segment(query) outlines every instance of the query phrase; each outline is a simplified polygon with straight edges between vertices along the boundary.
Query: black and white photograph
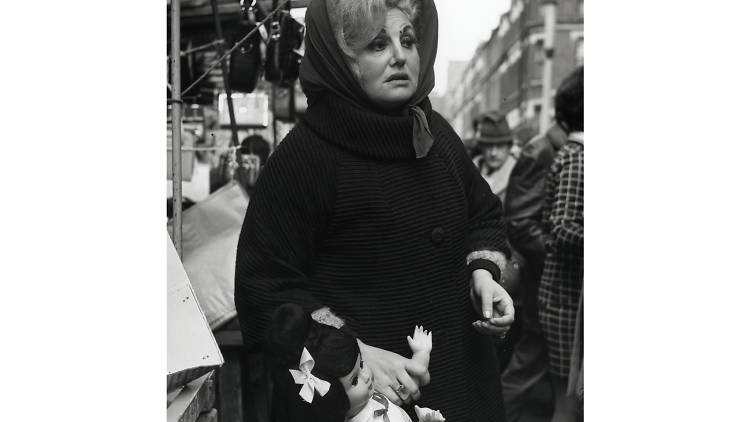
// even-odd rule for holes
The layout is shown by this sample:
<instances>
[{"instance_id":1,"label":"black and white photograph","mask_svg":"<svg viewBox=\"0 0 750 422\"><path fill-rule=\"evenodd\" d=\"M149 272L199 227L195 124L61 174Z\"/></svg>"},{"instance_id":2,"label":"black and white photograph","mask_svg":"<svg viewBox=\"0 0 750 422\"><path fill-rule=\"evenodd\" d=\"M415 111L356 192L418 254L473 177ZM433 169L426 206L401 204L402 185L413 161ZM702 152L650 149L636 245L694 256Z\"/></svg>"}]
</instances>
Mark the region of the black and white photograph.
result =
<instances>
[{"instance_id":1,"label":"black and white photograph","mask_svg":"<svg viewBox=\"0 0 750 422\"><path fill-rule=\"evenodd\" d=\"M444 0L169 1L170 72L167 95L167 212L169 232L168 363L168 420L232 421L583 421L583 99L584 1L472 1L460 6Z\"/></svg>"},{"instance_id":2,"label":"black and white photograph","mask_svg":"<svg viewBox=\"0 0 750 422\"><path fill-rule=\"evenodd\" d=\"M223 422L435 422L748 421L744 380L750 376L745 241L750 234L744 127L750 68L743 46L750 37L745 6L727 2L589 2L585 25L583 0L140 0L116 2L85 1L52 3L10 2L3 15L3 145L0 279L3 283L3 407L0 420ZM584 187L584 113L591 141ZM584 245L584 197L588 221Z\"/></svg>"}]
</instances>

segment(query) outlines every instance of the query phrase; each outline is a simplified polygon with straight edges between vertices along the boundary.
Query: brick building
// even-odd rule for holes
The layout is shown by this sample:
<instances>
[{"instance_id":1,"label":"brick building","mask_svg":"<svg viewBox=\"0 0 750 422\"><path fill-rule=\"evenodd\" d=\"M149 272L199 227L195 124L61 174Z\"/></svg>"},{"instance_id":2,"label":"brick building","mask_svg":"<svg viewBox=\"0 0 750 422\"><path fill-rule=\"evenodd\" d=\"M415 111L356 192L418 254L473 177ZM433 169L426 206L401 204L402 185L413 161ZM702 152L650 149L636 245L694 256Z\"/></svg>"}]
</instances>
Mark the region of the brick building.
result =
<instances>
[{"instance_id":1,"label":"brick building","mask_svg":"<svg viewBox=\"0 0 750 422\"><path fill-rule=\"evenodd\" d=\"M542 108L542 72L545 55L543 44L544 36L544 22L540 7L540 0L512 0L510 9L500 17L498 26L493 30L488 40L478 46L472 58L459 66L449 67L448 78L456 84L449 85L444 105L444 114L459 135L466 139L472 136L472 120L480 113L494 108L506 113L511 128L530 127L533 133L538 132L539 120ZM564 77L583 61L583 0L558 0L557 5L552 82L552 94Z\"/></svg>"}]
</instances>

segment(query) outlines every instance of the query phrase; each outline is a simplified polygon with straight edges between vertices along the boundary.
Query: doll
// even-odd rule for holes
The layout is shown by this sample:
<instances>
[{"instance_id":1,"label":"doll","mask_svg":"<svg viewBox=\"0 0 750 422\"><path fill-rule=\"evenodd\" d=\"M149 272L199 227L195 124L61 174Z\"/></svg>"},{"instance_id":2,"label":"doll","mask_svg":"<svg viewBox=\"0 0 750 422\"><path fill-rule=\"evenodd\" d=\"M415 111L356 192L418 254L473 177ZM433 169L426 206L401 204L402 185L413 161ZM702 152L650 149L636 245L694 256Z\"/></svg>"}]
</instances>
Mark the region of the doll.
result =
<instances>
[{"instance_id":1,"label":"doll","mask_svg":"<svg viewBox=\"0 0 750 422\"><path fill-rule=\"evenodd\" d=\"M405 411L374 390L374 380L366 362L362 360L357 340L345 326L339 329L316 322L298 304L283 304L274 313L265 338L264 353L273 381L272 422L306 421L317 422L366 422L370 421L399 422L413 422ZM432 347L432 334L418 325L407 339L413 354L412 358L427 367ZM420 422L444 421L439 412L415 406Z\"/></svg>"}]
</instances>

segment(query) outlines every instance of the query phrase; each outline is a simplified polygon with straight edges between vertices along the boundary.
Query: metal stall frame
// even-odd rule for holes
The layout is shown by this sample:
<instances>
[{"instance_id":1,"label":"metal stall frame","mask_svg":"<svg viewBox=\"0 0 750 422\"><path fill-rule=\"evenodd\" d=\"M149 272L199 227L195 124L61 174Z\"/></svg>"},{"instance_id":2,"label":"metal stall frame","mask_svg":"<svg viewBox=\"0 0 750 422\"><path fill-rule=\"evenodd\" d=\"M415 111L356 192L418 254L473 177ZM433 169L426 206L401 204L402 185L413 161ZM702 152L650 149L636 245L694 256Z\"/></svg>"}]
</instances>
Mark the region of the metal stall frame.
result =
<instances>
[{"instance_id":1,"label":"metal stall frame","mask_svg":"<svg viewBox=\"0 0 750 422\"><path fill-rule=\"evenodd\" d=\"M171 52L170 56L171 64L172 96L171 100L172 106L172 161L173 215L173 228L172 239L180 259L182 259L182 181L181 145L182 118L180 46L180 0L171 0Z\"/></svg>"},{"instance_id":2,"label":"metal stall frame","mask_svg":"<svg viewBox=\"0 0 750 422\"><path fill-rule=\"evenodd\" d=\"M234 44L229 50L224 51L224 43L218 11L217 0L212 0L212 8L218 39L209 44L216 46L220 57L216 60L194 81L186 89L182 89L180 69L180 57L184 52L180 52L180 0L171 0L171 53L169 58L171 67L171 87L172 97L168 101L172 106L172 149L173 213L173 224L172 239L179 256L182 258L182 166L181 158L182 154L181 134L182 130L182 97L208 75L218 65L222 65L222 75L227 97L232 133L232 142L234 147L238 147L237 130L229 86L225 59L242 44L267 21L274 17L281 8L290 3L292 8L308 7L309 0L280 0L278 5L272 11L241 39ZM198 47L204 49L209 45ZM274 126L274 137L276 131Z\"/></svg>"}]
</instances>

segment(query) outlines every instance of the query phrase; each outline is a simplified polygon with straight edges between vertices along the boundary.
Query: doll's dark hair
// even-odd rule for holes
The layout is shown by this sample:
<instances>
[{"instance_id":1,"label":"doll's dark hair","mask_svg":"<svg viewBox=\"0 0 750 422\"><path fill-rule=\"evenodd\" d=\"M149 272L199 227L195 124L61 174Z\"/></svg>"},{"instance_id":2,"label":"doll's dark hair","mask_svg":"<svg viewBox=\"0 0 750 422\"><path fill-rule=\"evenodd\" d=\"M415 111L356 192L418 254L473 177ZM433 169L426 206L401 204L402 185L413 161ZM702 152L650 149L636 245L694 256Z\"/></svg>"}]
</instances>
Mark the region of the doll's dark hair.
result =
<instances>
[{"instance_id":1,"label":"doll's dark hair","mask_svg":"<svg viewBox=\"0 0 750 422\"><path fill-rule=\"evenodd\" d=\"M584 130L584 87L583 66L580 66L570 74L562 81L557 90L554 101L555 105L555 118L557 122L567 133Z\"/></svg>"},{"instance_id":2,"label":"doll's dark hair","mask_svg":"<svg viewBox=\"0 0 750 422\"><path fill-rule=\"evenodd\" d=\"M347 395L339 379L352 371L360 352L356 339L349 331L318 323L300 305L288 303L280 306L274 313L266 333L263 348L264 358L274 383L272 402L272 421L277 422L305 421L316 422L332 421L339 422L343 421L350 405ZM305 402L299 395L300 385L295 383L289 369L299 369L299 362L303 348L307 348L315 363L312 374L321 379L330 382L331 386L327 394L323 398L315 391L312 403Z\"/></svg>"}]
</instances>

